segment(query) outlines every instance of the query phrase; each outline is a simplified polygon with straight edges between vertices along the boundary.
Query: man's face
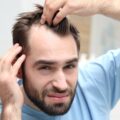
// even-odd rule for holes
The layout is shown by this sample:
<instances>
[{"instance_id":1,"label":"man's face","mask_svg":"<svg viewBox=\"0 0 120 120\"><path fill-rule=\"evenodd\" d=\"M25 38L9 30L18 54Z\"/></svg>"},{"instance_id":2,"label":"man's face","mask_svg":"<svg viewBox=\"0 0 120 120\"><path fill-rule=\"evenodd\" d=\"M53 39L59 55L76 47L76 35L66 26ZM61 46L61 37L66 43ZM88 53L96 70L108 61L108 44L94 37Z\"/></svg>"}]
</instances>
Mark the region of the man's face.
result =
<instances>
[{"instance_id":1,"label":"man's face","mask_svg":"<svg viewBox=\"0 0 120 120\"><path fill-rule=\"evenodd\" d=\"M74 97L76 87L77 79L78 56L78 54L76 44L74 38L70 35L63 37L60 36L56 34L46 27L44 26L32 26L29 36L28 44L30 48L29 54L27 55L24 67L24 85L25 91L30 100L41 110L45 112L50 115L58 115L66 113L70 107L73 99Z\"/></svg>"}]
</instances>

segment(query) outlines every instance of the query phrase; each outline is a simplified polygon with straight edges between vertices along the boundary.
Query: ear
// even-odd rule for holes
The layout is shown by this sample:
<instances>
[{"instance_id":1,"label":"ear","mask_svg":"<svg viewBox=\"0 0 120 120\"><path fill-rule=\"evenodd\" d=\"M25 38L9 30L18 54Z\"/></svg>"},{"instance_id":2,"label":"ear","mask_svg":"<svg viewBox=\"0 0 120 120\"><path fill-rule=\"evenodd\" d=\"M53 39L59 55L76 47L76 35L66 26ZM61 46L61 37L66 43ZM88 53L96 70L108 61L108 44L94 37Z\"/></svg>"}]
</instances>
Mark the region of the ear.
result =
<instances>
[{"instance_id":1,"label":"ear","mask_svg":"<svg viewBox=\"0 0 120 120\"><path fill-rule=\"evenodd\" d=\"M17 75L18 78L22 79L22 69L20 68Z\"/></svg>"}]
</instances>

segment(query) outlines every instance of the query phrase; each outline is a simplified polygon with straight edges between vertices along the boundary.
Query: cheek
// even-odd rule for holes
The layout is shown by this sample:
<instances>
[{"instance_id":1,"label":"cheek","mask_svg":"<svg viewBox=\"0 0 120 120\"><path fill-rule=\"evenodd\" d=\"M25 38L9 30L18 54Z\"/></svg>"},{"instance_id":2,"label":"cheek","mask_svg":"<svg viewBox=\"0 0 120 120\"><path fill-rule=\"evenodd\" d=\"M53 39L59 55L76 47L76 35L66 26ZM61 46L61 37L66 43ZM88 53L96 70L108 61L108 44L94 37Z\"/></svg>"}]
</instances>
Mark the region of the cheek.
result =
<instances>
[{"instance_id":1,"label":"cheek","mask_svg":"<svg viewBox=\"0 0 120 120\"><path fill-rule=\"evenodd\" d=\"M77 83L78 75L77 69L75 72L69 75L68 76L69 85L73 88L75 88Z\"/></svg>"},{"instance_id":2,"label":"cheek","mask_svg":"<svg viewBox=\"0 0 120 120\"><path fill-rule=\"evenodd\" d=\"M31 90L35 90L39 92L40 93L41 93L47 83L46 82L43 76L40 75L38 71L32 68L31 65L27 64L26 65L24 68L24 75L25 83L26 87L30 89Z\"/></svg>"},{"instance_id":3,"label":"cheek","mask_svg":"<svg viewBox=\"0 0 120 120\"><path fill-rule=\"evenodd\" d=\"M32 85L30 86L32 87L41 93L46 87L49 83L49 79L51 79L47 76L44 76L40 74L39 73L39 72L32 71L28 71L26 74L27 79L27 83Z\"/></svg>"}]
</instances>

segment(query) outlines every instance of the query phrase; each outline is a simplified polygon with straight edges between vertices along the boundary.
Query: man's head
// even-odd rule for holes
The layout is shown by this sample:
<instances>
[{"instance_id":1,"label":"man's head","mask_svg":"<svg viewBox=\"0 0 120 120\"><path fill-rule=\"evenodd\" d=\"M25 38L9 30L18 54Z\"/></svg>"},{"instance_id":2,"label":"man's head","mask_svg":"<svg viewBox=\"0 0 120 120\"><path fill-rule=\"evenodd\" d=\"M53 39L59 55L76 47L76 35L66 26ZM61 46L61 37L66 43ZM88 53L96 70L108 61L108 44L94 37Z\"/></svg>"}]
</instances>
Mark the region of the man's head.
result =
<instances>
[{"instance_id":1,"label":"man's head","mask_svg":"<svg viewBox=\"0 0 120 120\"><path fill-rule=\"evenodd\" d=\"M23 83L25 91L29 99L41 110L45 112L50 115L58 115L63 114L68 111L74 97L76 87L77 79L77 66L78 62L80 45L79 42L78 32L75 27L71 24L69 22L67 18L66 18L60 23L56 26L51 25L50 27L47 23L45 25L41 25L40 22L39 23L42 13L42 7L38 6L37 5L37 10L32 12L21 14L20 18L17 21L13 28L13 44L18 43L23 47L23 51L26 55L26 59L24 63L22 71L23 71Z\"/></svg>"}]
</instances>

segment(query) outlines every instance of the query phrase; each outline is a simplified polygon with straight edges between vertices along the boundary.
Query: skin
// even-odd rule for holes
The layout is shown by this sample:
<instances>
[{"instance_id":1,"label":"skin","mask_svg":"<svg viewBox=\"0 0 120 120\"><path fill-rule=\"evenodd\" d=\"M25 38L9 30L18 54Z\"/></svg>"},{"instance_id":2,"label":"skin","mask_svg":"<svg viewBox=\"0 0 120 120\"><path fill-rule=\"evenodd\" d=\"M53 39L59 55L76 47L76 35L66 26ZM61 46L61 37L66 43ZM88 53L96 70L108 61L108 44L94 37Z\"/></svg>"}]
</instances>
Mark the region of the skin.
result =
<instances>
[{"instance_id":1,"label":"skin","mask_svg":"<svg viewBox=\"0 0 120 120\"><path fill-rule=\"evenodd\" d=\"M18 45L14 45L5 56L6 57L1 58L0 63L0 92L1 90L0 95L3 103L2 120L21 120L21 109L24 102L26 103L35 109L42 111L40 107L35 105L27 96L29 93L32 97L36 98L35 93L37 93L37 99L39 100L43 100L46 105L51 106L54 108L55 105L62 104L61 108L57 107L56 111L58 112L55 114L63 114L65 111L64 106L68 107L73 97L74 97L74 93L76 88L77 81L78 53L76 45L74 38L70 35L69 35L62 37L54 33L43 25L44 26L38 27L40 26L33 26L30 31L29 42L28 42L30 49L29 53L26 56L26 60L24 54L13 63L14 59L16 58L17 54L19 54L22 48ZM24 74L26 79L24 84L26 89L22 88L23 92L21 90L17 83L16 78L17 80L17 75L20 69L23 62L24 62ZM48 91L43 96L41 95L45 92L43 91ZM5 96L6 92L8 94ZM16 112L10 112L12 111L10 110L14 111ZM35 90L35 92L32 91Z\"/></svg>"},{"instance_id":2,"label":"skin","mask_svg":"<svg viewBox=\"0 0 120 120\"><path fill-rule=\"evenodd\" d=\"M120 0L74 0L76 1L70 0L45 0L44 8L40 23L43 24L44 24L46 20L49 24L53 23L55 25L59 23L65 16L73 14L75 15L84 16L88 16L98 14L100 14L108 16L118 20L120 20ZM59 9L59 11L56 15L52 21L52 19L54 15Z\"/></svg>"}]
</instances>

